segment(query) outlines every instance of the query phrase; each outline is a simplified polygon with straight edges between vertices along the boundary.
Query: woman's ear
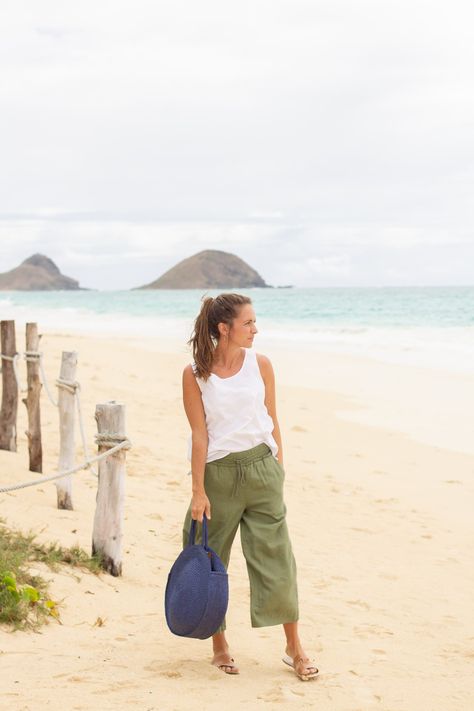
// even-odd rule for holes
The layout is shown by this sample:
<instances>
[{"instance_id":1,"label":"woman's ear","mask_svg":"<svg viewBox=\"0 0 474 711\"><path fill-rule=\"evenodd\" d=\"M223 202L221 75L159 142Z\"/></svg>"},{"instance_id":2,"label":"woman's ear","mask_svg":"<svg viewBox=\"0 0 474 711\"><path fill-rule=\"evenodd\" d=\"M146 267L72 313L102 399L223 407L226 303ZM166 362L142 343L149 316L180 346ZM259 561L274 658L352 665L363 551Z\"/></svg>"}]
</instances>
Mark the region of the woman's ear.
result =
<instances>
[{"instance_id":1,"label":"woman's ear","mask_svg":"<svg viewBox=\"0 0 474 711\"><path fill-rule=\"evenodd\" d=\"M218 325L219 335L224 337L229 335L229 329L228 325L222 322L221 321Z\"/></svg>"}]
</instances>

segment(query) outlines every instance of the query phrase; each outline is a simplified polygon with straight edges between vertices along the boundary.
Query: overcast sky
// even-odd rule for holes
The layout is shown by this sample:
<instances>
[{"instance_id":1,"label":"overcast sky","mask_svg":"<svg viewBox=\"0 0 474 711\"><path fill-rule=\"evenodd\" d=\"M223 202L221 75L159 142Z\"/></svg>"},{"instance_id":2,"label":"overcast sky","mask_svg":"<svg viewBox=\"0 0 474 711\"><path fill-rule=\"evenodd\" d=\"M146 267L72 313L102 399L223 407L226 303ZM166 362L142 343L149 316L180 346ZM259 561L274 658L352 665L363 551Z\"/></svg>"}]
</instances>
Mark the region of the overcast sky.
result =
<instances>
[{"instance_id":1,"label":"overcast sky","mask_svg":"<svg viewBox=\"0 0 474 711\"><path fill-rule=\"evenodd\" d=\"M79 279L82 286L112 289L133 287L151 281L180 260L206 247L234 252L259 271L268 283L304 286L474 284L474 7L471 0L237 0L80 0L25 0L2 6L0 24L0 272L10 269L36 251L49 255L65 274Z\"/></svg>"}]
</instances>

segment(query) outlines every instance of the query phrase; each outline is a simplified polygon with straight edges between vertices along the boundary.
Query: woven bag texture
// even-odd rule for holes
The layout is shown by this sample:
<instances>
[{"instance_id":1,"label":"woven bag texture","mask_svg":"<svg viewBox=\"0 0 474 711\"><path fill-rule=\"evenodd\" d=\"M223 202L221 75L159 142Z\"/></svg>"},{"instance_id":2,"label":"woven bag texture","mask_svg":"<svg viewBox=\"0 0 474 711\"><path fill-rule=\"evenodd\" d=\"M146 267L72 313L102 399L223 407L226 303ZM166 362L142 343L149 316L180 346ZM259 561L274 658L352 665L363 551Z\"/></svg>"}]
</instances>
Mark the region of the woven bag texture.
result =
<instances>
[{"instance_id":1,"label":"woven bag texture","mask_svg":"<svg viewBox=\"0 0 474 711\"><path fill-rule=\"evenodd\" d=\"M216 631L223 621L228 606L228 578L226 570L218 555L207 546L207 523L204 517L203 524L203 544L194 544L196 521L192 521L189 544L180 554L170 570L165 593L165 615L169 629L176 635L201 639L206 639Z\"/></svg>"}]
</instances>

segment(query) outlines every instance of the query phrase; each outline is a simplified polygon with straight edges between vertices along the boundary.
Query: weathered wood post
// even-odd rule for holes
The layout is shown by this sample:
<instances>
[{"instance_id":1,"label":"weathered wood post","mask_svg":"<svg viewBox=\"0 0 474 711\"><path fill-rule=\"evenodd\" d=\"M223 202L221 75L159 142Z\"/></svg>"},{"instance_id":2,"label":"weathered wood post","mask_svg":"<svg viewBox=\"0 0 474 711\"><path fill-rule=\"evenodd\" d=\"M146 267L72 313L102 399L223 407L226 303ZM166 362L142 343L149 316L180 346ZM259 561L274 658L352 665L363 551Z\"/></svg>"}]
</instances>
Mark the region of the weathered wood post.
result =
<instances>
[{"instance_id":1,"label":"weathered wood post","mask_svg":"<svg viewBox=\"0 0 474 711\"><path fill-rule=\"evenodd\" d=\"M27 407L28 421L28 430L25 432L28 438L29 460L29 470L35 472L42 472L42 452L41 429L40 406L40 396L42 387L39 374L39 344L40 336L38 336L37 323L26 323L26 351L27 373L27 397L22 400Z\"/></svg>"},{"instance_id":2,"label":"weathered wood post","mask_svg":"<svg viewBox=\"0 0 474 711\"><path fill-rule=\"evenodd\" d=\"M102 567L114 576L121 576L122 566L123 509L124 505L125 473L126 469L125 463L126 456L124 448L99 462L99 471L98 488L94 521L92 543L92 554L100 556ZM98 432L96 439L100 453L127 439L125 421L125 405L112 401L96 405L95 417L97 422Z\"/></svg>"},{"instance_id":3,"label":"weathered wood post","mask_svg":"<svg viewBox=\"0 0 474 711\"><path fill-rule=\"evenodd\" d=\"M77 362L77 352L63 352L59 377L57 381L58 389L58 402L60 437L60 446L58 466L58 472L64 471L74 466L75 448L75 385L74 387ZM73 510L72 497L72 476L68 476L56 481L57 495L57 508Z\"/></svg>"},{"instance_id":4,"label":"weathered wood post","mask_svg":"<svg viewBox=\"0 0 474 711\"><path fill-rule=\"evenodd\" d=\"M15 322L12 320L2 320L0 325L1 337L2 370L2 399L0 415L0 449L17 452L17 421L18 399L18 386L15 374L14 364L13 360L16 356Z\"/></svg>"}]
</instances>

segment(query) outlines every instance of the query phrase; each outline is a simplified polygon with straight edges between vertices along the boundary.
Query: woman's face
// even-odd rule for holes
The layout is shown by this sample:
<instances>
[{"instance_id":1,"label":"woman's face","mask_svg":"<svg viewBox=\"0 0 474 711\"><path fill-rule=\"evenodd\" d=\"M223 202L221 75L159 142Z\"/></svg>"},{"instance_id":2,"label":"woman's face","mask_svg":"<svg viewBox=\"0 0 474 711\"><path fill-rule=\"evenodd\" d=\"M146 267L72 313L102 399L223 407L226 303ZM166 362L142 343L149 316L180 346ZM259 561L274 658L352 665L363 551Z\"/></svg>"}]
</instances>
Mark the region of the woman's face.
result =
<instances>
[{"instance_id":1,"label":"woman's face","mask_svg":"<svg viewBox=\"0 0 474 711\"><path fill-rule=\"evenodd\" d=\"M240 309L233 321L231 328L226 327L228 334L229 341L233 341L238 346L250 348L252 345L254 337L258 331L256 327L256 317L255 312L251 304L244 304Z\"/></svg>"}]
</instances>

